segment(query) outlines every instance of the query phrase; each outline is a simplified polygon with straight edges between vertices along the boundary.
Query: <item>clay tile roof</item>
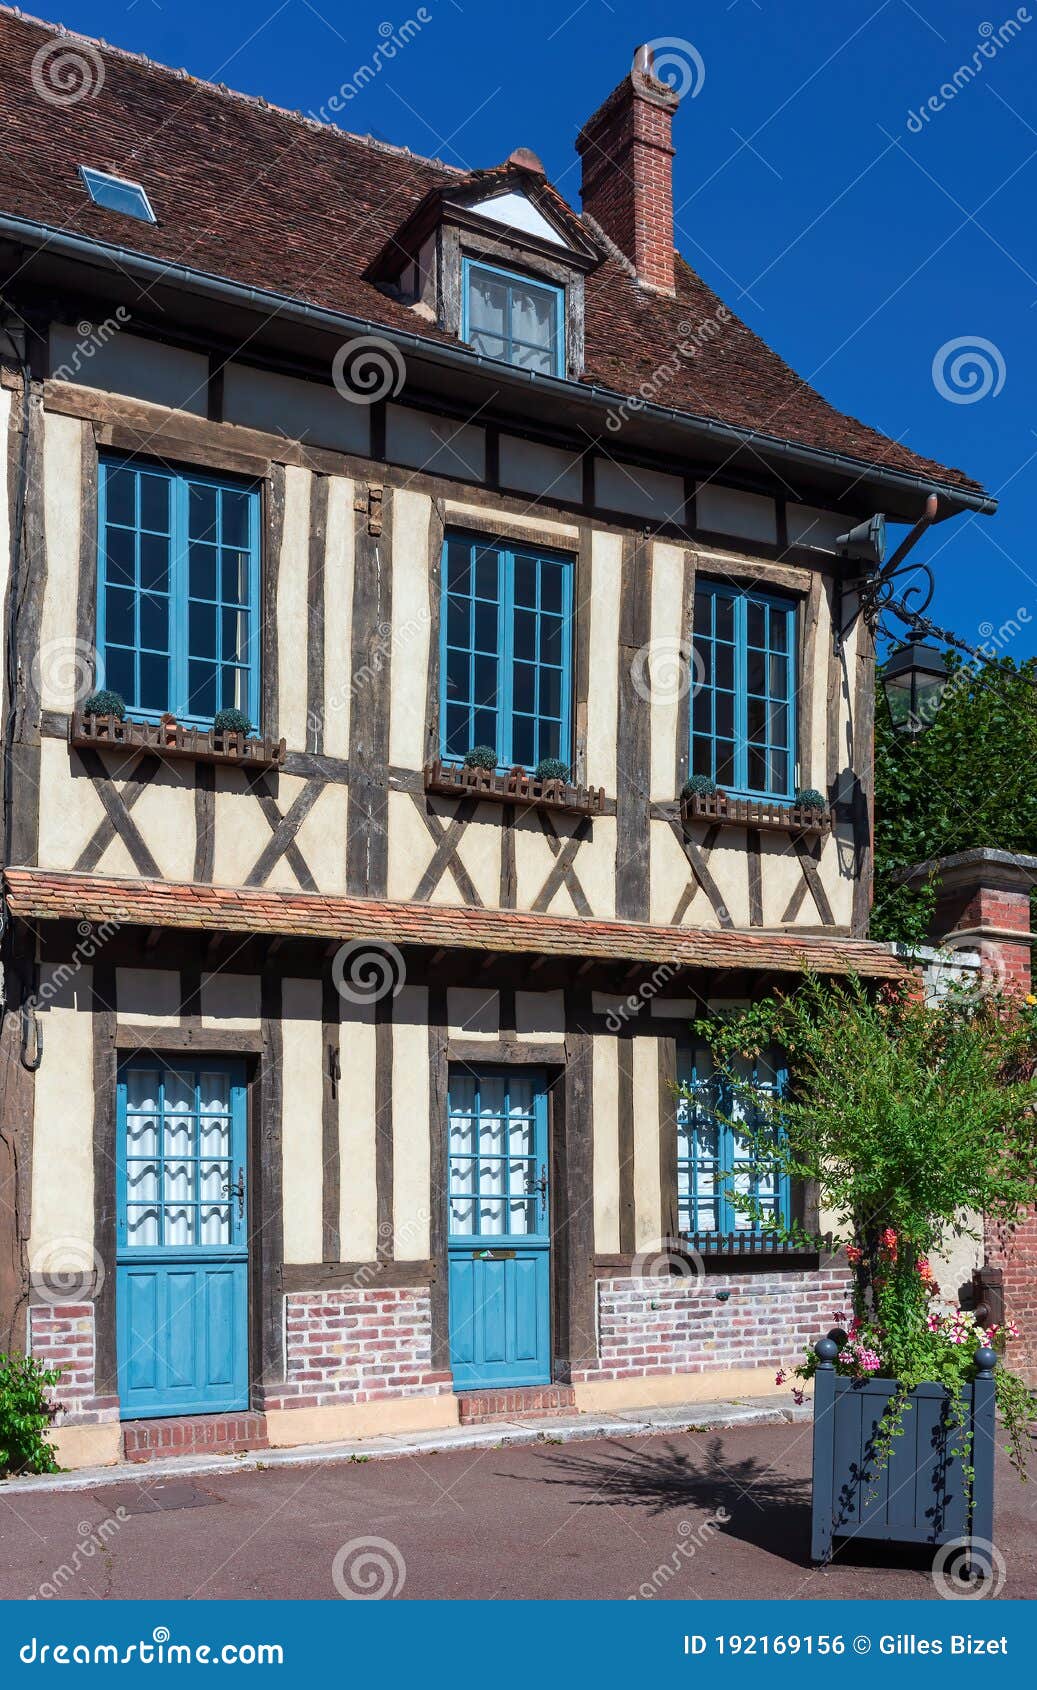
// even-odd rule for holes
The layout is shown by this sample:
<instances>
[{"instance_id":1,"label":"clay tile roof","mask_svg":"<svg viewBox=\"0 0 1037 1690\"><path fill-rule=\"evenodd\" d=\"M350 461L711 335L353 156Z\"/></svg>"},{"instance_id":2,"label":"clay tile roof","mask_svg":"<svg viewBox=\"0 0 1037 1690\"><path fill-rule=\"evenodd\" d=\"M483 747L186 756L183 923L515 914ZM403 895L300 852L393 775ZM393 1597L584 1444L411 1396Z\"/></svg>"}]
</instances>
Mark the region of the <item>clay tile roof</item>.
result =
<instances>
[{"instance_id":1,"label":"clay tile roof","mask_svg":"<svg viewBox=\"0 0 1037 1690\"><path fill-rule=\"evenodd\" d=\"M502 953L672 964L679 967L744 968L793 972L809 967L818 972L892 978L904 975L904 967L884 945L847 938L670 927L618 921L591 921L514 911L409 903L272 890L250 890L56 872L32 868L8 868L4 876L11 915L33 921L73 920L141 927L162 927L388 943Z\"/></svg>"},{"instance_id":2,"label":"clay tile roof","mask_svg":"<svg viewBox=\"0 0 1037 1690\"><path fill-rule=\"evenodd\" d=\"M475 175L315 121L96 42L81 50L88 76L104 76L93 97L48 105L33 95L33 60L60 29L0 6L0 211L435 341L446 339L438 327L383 294L364 274L427 194ZM969 490L981 490L966 474L925 458L835 408L796 375L682 260L677 267L676 299L668 299L639 287L628 263L612 249L586 280L586 382L630 396L672 359L675 346L704 324L719 321L723 329L667 380L658 402L687 414ZM144 185L159 221L151 226L93 205L77 173L80 162L130 178ZM600 232L584 219L589 238L600 242ZM71 51L84 37L68 36Z\"/></svg>"}]
</instances>

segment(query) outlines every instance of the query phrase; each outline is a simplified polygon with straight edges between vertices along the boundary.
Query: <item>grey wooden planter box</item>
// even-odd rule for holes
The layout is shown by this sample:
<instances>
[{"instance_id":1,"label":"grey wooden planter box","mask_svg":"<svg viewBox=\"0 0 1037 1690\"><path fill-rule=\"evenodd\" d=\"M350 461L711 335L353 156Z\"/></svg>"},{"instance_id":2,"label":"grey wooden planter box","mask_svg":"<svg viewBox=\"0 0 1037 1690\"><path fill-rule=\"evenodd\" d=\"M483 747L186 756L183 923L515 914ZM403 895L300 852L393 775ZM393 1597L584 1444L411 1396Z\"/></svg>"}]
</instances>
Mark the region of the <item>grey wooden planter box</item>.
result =
<instances>
[{"instance_id":1,"label":"grey wooden planter box","mask_svg":"<svg viewBox=\"0 0 1037 1690\"><path fill-rule=\"evenodd\" d=\"M972 1539L971 1559L976 1571L991 1577L995 1435L994 1352L984 1348L975 1353L980 1376L967 1392L967 1411L971 1420L973 1480L971 1502L960 1459L951 1453L961 1434L948 1416L949 1392L936 1382L919 1385L911 1394L903 1415L903 1433L895 1438L885 1462L875 1453L874 1438L886 1406L896 1390L895 1381L874 1377L861 1382L837 1375L833 1365L839 1349L833 1339L823 1339L815 1348L820 1361L814 1379L812 1558L819 1563L831 1559L833 1540L853 1538L937 1546L957 1539Z\"/></svg>"}]
</instances>

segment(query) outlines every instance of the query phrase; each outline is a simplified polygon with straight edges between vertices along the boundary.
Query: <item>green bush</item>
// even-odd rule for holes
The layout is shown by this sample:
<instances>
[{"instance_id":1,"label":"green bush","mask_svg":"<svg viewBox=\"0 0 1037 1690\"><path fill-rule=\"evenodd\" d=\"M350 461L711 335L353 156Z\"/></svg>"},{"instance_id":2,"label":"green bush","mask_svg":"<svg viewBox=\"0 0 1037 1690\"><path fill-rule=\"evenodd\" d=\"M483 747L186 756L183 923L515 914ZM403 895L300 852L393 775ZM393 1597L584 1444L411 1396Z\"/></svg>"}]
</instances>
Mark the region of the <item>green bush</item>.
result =
<instances>
[{"instance_id":1,"label":"green bush","mask_svg":"<svg viewBox=\"0 0 1037 1690\"><path fill-rule=\"evenodd\" d=\"M686 780L681 790L681 797L686 798L698 795L712 796L717 794L720 790L713 778L700 774L695 774Z\"/></svg>"},{"instance_id":2,"label":"green bush","mask_svg":"<svg viewBox=\"0 0 1037 1690\"><path fill-rule=\"evenodd\" d=\"M57 1385L60 1375L59 1371L45 1369L32 1357L0 1355L0 1474L37 1473L55 1472L59 1470L54 1451L44 1435L56 1411L56 1407L47 1400L47 1388Z\"/></svg>"},{"instance_id":3,"label":"green bush","mask_svg":"<svg viewBox=\"0 0 1037 1690\"><path fill-rule=\"evenodd\" d=\"M472 768L477 768L493 772L497 766L497 754L494 748L484 745L474 747L467 752L464 759L464 766Z\"/></svg>"},{"instance_id":4,"label":"green bush","mask_svg":"<svg viewBox=\"0 0 1037 1690\"><path fill-rule=\"evenodd\" d=\"M539 781L569 780L569 766L556 758L547 757L540 760L534 772L534 778Z\"/></svg>"},{"instance_id":5,"label":"green bush","mask_svg":"<svg viewBox=\"0 0 1037 1690\"><path fill-rule=\"evenodd\" d=\"M83 714L87 716L113 716L120 720L125 719L126 709L123 698L115 690L101 689L88 696L83 705Z\"/></svg>"},{"instance_id":6,"label":"green bush","mask_svg":"<svg viewBox=\"0 0 1037 1690\"><path fill-rule=\"evenodd\" d=\"M827 802L822 793L811 787L810 789L801 789L796 792L794 801L797 805L814 808L827 808Z\"/></svg>"},{"instance_id":7,"label":"green bush","mask_svg":"<svg viewBox=\"0 0 1037 1690\"><path fill-rule=\"evenodd\" d=\"M235 707L228 707L217 712L214 718L214 730L221 733L240 734L247 737L253 732L253 725L245 714Z\"/></svg>"}]
</instances>

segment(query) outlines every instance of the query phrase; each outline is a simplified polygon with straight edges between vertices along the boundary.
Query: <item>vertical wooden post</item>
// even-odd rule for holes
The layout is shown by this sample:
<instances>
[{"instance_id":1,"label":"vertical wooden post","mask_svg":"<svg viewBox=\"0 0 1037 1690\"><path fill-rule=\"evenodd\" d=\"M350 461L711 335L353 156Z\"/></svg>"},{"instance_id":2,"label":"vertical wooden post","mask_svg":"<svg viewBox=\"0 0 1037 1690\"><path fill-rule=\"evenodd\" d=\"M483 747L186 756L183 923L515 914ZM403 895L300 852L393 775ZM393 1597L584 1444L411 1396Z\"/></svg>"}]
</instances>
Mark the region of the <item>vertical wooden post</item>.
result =
<instances>
[{"instance_id":1,"label":"vertical wooden post","mask_svg":"<svg viewBox=\"0 0 1037 1690\"><path fill-rule=\"evenodd\" d=\"M811 1559L818 1563L830 1561L832 1549L834 1497L835 1392L836 1382L834 1363L839 1348L833 1339L823 1338L814 1350L820 1361L814 1377L814 1420L813 1427Z\"/></svg>"},{"instance_id":2,"label":"vertical wooden post","mask_svg":"<svg viewBox=\"0 0 1037 1690\"><path fill-rule=\"evenodd\" d=\"M993 1577L993 1515L995 1472L995 1372L997 1360L995 1351L987 1347L979 1347L974 1358L978 1370L973 1392L972 1504L970 1518L970 1558L973 1576L978 1573L989 1579Z\"/></svg>"}]
</instances>

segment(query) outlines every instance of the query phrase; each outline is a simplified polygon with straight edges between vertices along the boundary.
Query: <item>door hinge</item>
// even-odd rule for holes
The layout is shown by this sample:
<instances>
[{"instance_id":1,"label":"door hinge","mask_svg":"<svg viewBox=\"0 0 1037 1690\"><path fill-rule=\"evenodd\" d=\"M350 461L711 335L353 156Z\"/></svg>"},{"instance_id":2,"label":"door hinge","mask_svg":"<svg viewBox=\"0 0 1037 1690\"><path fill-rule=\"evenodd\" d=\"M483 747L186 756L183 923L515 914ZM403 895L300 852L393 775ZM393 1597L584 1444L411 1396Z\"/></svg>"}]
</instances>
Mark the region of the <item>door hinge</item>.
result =
<instances>
[{"instance_id":1,"label":"door hinge","mask_svg":"<svg viewBox=\"0 0 1037 1690\"><path fill-rule=\"evenodd\" d=\"M366 498L358 495L354 500L354 511L365 516L368 535L377 537L382 534L382 525L383 489L382 485L368 484Z\"/></svg>"}]
</instances>

